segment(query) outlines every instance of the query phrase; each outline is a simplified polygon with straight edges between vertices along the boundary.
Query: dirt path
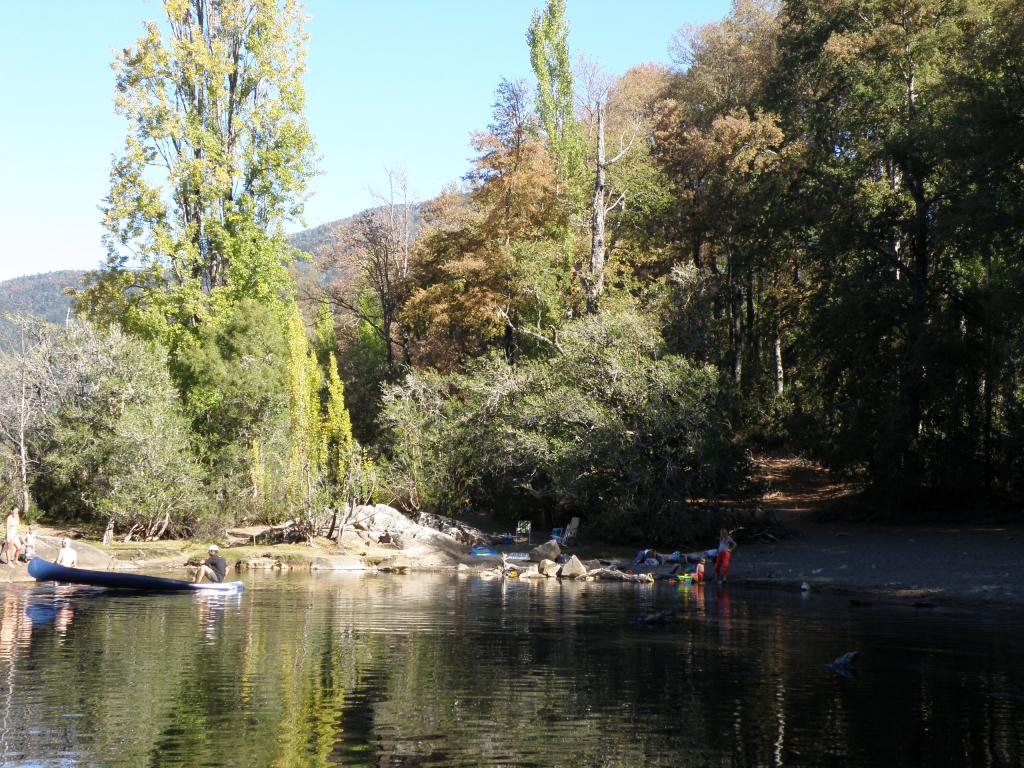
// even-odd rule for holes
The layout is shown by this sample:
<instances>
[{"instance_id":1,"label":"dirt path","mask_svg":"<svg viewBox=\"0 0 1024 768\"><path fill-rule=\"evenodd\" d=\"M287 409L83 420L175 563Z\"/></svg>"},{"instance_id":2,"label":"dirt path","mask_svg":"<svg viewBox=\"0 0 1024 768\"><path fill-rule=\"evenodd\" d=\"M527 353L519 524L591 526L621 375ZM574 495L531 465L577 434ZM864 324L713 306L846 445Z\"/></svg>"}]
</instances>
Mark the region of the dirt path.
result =
<instances>
[{"instance_id":1,"label":"dirt path","mask_svg":"<svg viewBox=\"0 0 1024 768\"><path fill-rule=\"evenodd\" d=\"M822 589L874 593L880 599L908 599L920 603L951 601L997 602L1024 605L1024 528L980 525L889 526L876 524L819 522L818 514L836 501L850 496L854 489L831 478L823 468L800 458L767 456L758 459L758 474L767 483L761 506L773 512L788 534L777 543L753 542L736 550L730 580L787 586L798 590L805 583L812 591Z\"/></svg>"},{"instance_id":2,"label":"dirt path","mask_svg":"<svg viewBox=\"0 0 1024 768\"><path fill-rule=\"evenodd\" d=\"M761 507L767 511L771 511L779 522L787 526L800 526L831 504L852 494L855 490L851 484L836 480L818 464L800 457L767 455L755 457L756 466L754 478L764 484L765 490L760 500Z\"/></svg>"}]
</instances>

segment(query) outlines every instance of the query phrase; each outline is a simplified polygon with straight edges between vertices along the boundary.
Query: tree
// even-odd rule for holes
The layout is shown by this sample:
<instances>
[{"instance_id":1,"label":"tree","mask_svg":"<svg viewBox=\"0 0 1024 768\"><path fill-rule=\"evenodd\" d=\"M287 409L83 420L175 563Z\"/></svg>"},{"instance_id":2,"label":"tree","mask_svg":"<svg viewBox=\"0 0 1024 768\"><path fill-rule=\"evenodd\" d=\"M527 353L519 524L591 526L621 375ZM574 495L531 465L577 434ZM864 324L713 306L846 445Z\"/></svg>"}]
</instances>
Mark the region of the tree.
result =
<instances>
[{"instance_id":1,"label":"tree","mask_svg":"<svg viewBox=\"0 0 1024 768\"><path fill-rule=\"evenodd\" d=\"M359 215L349 229L340 233L339 242L324 256L328 267L340 271L342 278L329 287L326 294L331 304L371 325L383 342L388 370L394 374L399 362L395 350L400 350L402 364L410 364L409 340L399 322L401 309L407 297L412 266L413 214L406 177L402 171L387 169L388 192L378 197L382 205ZM376 300L379 313L365 311L360 299L363 290L369 290Z\"/></svg>"},{"instance_id":2,"label":"tree","mask_svg":"<svg viewBox=\"0 0 1024 768\"><path fill-rule=\"evenodd\" d=\"M288 418L287 347L285 328L276 311L254 300L243 300L223 312L216 323L207 323L181 342L171 361L172 373L185 394L183 401L197 440L196 450L208 474L208 489L214 497L230 501L239 515L254 514L262 519L273 520L283 511L283 473L287 464L289 432ZM253 479L254 472L264 479L258 483Z\"/></svg>"},{"instance_id":3,"label":"tree","mask_svg":"<svg viewBox=\"0 0 1024 768\"><path fill-rule=\"evenodd\" d=\"M281 230L284 223L300 215L306 182L312 171L314 145L303 115L305 53L301 11L295 0L206 0L165 0L166 34L152 21L134 47L121 50L114 63L117 85L115 107L130 125L123 152L113 163L104 211L108 257L104 267L90 276L90 285L75 295L80 310L105 324L115 324L146 337L163 339L175 348L181 335L244 297L279 307L283 318L293 288L284 264L292 257Z\"/></svg>"},{"instance_id":4,"label":"tree","mask_svg":"<svg viewBox=\"0 0 1024 768\"><path fill-rule=\"evenodd\" d=\"M467 357L499 345L511 361L539 344L549 350L554 329L564 311L570 273L560 265L556 248L551 241L550 222L558 206L555 191L557 183L551 156L534 133L537 118L530 109L524 82L499 84L489 129L471 137L477 155L467 180L471 184L467 194L451 189L424 207L424 229L417 242L413 286L402 317L417 341L417 362L445 369L458 367Z\"/></svg>"},{"instance_id":5,"label":"tree","mask_svg":"<svg viewBox=\"0 0 1024 768\"><path fill-rule=\"evenodd\" d=\"M296 305L289 320L287 336L288 344L287 368L291 433L291 459L288 476L290 502L293 506L302 510L310 536L314 534L317 500L315 496L326 447L323 437L323 427L320 415L320 395L321 375L314 353L309 348L305 326Z\"/></svg>"},{"instance_id":6,"label":"tree","mask_svg":"<svg viewBox=\"0 0 1024 768\"><path fill-rule=\"evenodd\" d=\"M201 470L191 451L190 429L167 369L167 351L159 343L137 340L114 329L104 331L87 324L72 324L55 331L47 355L47 367L60 377L48 426L35 437L42 447L41 469L34 485L41 502L51 514L104 521L112 531L116 524L129 537L158 538L168 531L178 535L195 532L204 521L205 505L201 485Z\"/></svg>"},{"instance_id":7,"label":"tree","mask_svg":"<svg viewBox=\"0 0 1024 768\"><path fill-rule=\"evenodd\" d=\"M839 415L828 426L838 463L864 466L888 505L920 510L931 488L942 488L947 501L955 487L971 487L977 464L974 436L979 401L966 393L981 390L970 351L982 347L969 341L976 328L964 304L980 265L972 255L955 247L958 198L950 192L957 186L949 164L951 137L962 96L956 82L974 57L971 48L981 15L973 4L956 1L887 0L875 3L847 0L824 10L814 4L795 0L784 4L785 24L779 77L784 109L793 121L791 131L803 143L808 170L804 186L812 192L802 239L808 244L814 287L811 337L822 354L818 383L827 410Z\"/></svg>"},{"instance_id":8,"label":"tree","mask_svg":"<svg viewBox=\"0 0 1024 768\"><path fill-rule=\"evenodd\" d=\"M54 327L23 316L7 316L8 320L18 329L19 351L0 353L0 440L11 453L17 468L18 485L22 514L28 517L30 509L30 488L38 458L34 454L33 437L52 410L57 381L48 363L48 359Z\"/></svg>"},{"instance_id":9,"label":"tree","mask_svg":"<svg viewBox=\"0 0 1024 768\"><path fill-rule=\"evenodd\" d=\"M591 243L589 263L577 270L586 298L587 312L596 313L600 299L604 291L605 279L605 267L607 255L606 228L608 214L614 209L624 207L626 190L619 190L617 196L609 186L608 175L609 169L629 153L640 129L640 115L635 110L632 116L632 130L622 132L616 154L609 159L606 155L606 113L612 82L596 68L596 64L587 64L588 76L586 83L585 107L593 129L595 150L593 168L594 177L590 219ZM609 205L611 197L614 201Z\"/></svg>"},{"instance_id":10,"label":"tree","mask_svg":"<svg viewBox=\"0 0 1024 768\"><path fill-rule=\"evenodd\" d=\"M564 209L556 220L556 224L570 264L573 257L576 228L581 227L585 201L584 143L580 127L575 115L573 80L568 44L568 25L565 19L565 0L548 0L543 12L534 12L527 34L531 65L537 80L536 108L541 126L547 139L549 150L554 158L558 183L556 191Z\"/></svg>"},{"instance_id":11,"label":"tree","mask_svg":"<svg viewBox=\"0 0 1024 768\"><path fill-rule=\"evenodd\" d=\"M498 355L477 359L464 374L415 373L386 391L384 417L395 467L405 484L396 489L410 505L439 510L468 503L510 514L523 505L542 512L597 514L595 533L618 541L631 540L641 531L660 541L691 534L700 521L688 513L689 498L711 495L743 474L742 458L715 403L717 376L712 368L665 355L662 340L652 322L632 311L607 311L568 323L563 329L560 354L510 364Z\"/></svg>"}]
</instances>

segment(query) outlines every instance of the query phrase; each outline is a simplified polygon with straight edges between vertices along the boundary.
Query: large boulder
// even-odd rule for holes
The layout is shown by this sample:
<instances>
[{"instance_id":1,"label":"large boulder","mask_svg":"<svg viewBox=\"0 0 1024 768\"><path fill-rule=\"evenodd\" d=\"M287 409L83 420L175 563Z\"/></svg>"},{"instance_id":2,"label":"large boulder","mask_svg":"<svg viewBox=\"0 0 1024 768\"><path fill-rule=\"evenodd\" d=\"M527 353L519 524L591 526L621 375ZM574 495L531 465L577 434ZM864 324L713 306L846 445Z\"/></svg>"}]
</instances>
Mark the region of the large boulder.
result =
<instances>
[{"instance_id":1,"label":"large boulder","mask_svg":"<svg viewBox=\"0 0 1024 768\"><path fill-rule=\"evenodd\" d=\"M467 548L453 536L430 527L418 524L402 513L388 505L378 504L374 506L364 505L354 508L351 523L357 532L364 534L371 541L378 541L380 536L386 532L391 536L394 542L411 558L416 560L418 565L447 565L450 558L456 558L465 554Z\"/></svg>"},{"instance_id":2,"label":"large boulder","mask_svg":"<svg viewBox=\"0 0 1024 768\"><path fill-rule=\"evenodd\" d=\"M531 561L538 563L545 559L555 561L561 555L561 549L557 542L553 539L539 545L531 550L529 556Z\"/></svg>"},{"instance_id":3,"label":"large boulder","mask_svg":"<svg viewBox=\"0 0 1024 768\"><path fill-rule=\"evenodd\" d=\"M587 569L575 554L561 567L560 575L565 578L578 578L587 574Z\"/></svg>"},{"instance_id":4,"label":"large boulder","mask_svg":"<svg viewBox=\"0 0 1024 768\"><path fill-rule=\"evenodd\" d=\"M538 568L539 572L545 576L557 576L561 567L559 564L552 560L546 559L540 561Z\"/></svg>"}]
</instances>

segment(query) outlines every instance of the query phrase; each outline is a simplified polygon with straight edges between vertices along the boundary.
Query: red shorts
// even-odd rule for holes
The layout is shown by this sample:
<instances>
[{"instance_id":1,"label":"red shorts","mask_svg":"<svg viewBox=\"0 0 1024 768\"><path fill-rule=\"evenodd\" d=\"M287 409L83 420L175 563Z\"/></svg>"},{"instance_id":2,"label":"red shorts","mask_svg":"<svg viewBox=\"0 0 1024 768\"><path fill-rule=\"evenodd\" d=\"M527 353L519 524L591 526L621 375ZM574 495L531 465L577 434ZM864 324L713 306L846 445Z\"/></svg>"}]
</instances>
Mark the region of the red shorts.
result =
<instances>
[{"instance_id":1,"label":"red shorts","mask_svg":"<svg viewBox=\"0 0 1024 768\"><path fill-rule=\"evenodd\" d=\"M731 559L731 551L725 550L718 553L715 559L714 571L719 579L726 579L728 575Z\"/></svg>"}]
</instances>

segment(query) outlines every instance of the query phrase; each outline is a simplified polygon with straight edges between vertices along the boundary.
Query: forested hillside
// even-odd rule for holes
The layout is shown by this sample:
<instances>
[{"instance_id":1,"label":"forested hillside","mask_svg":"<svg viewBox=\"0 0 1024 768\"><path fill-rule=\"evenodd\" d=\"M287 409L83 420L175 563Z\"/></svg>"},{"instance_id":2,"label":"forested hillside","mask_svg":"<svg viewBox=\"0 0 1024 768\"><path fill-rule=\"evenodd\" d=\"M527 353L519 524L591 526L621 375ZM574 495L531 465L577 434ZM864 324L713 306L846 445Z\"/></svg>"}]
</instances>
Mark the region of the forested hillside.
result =
<instances>
[{"instance_id":1,"label":"forested hillside","mask_svg":"<svg viewBox=\"0 0 1024 768\"><path fill-rule=\"evenodd\" d=\"M67 317L71 306L71 300L67 293L68 288L77 287L86 273L79 270L65 270L47 273L17 277L0 282L0 349L13 349L18 337L17 329L5 315L17 313L33 315L52 323L63 323Z\"/></svg>"},{"instance_id":2,"label":"forested hillside","mask_svg":"<svg viewBox=\"0 0 1024 768\"><path fill-rule=\"evenodd\" d=\"M545 524L581 515L591 535L612 541L681 542L716 524L715 501L743 492L751 449L773 447L810 453L862 488L864 508L894 518L1015 514L1024 495L1024 402L1018 380L1024 363L1024 9L1012 0L738 0L720 23L666 32L675 63L610 74L578 61L570 45L564 0L549 0L524 31L533 80L497 82L493 110L472 138L473 161L458 184L413 209L403 177L389 172L382 205L348 220L333 243L312 232L293 242L316 251L323 280L297 279L284 227L297 218L316 154L303 113L302 15L296 7L237 0L200 15L186 2L169 5L167 23L178 39L205 41L196 48L169 48L155 27L117 56L118 110L130 123L125 152L114 164L105 215L111 258L76 295L80 323L62 330L40 326L24 356L3 361L10 397L0 418L16 486L52 514L82 514L154 535L205 530L235 519L299 519L308 535L336 535L355 502L381 500L412 510L473 511ZM199 93L213 93L231 119L208 114ZM261 76L236 88L241 65ZM20 443L14 424L31 424Z\"/></svg>"}]
</instances>

